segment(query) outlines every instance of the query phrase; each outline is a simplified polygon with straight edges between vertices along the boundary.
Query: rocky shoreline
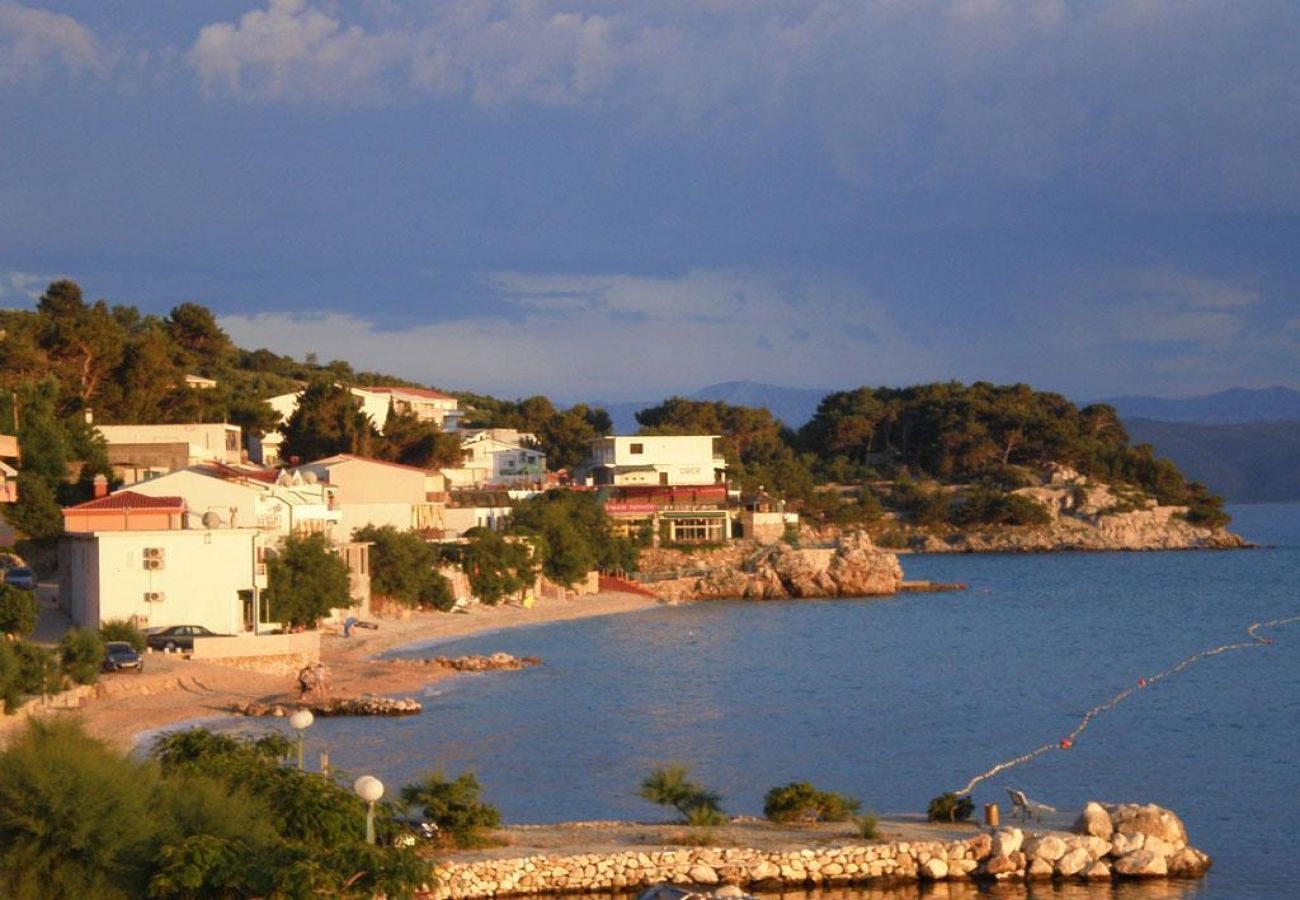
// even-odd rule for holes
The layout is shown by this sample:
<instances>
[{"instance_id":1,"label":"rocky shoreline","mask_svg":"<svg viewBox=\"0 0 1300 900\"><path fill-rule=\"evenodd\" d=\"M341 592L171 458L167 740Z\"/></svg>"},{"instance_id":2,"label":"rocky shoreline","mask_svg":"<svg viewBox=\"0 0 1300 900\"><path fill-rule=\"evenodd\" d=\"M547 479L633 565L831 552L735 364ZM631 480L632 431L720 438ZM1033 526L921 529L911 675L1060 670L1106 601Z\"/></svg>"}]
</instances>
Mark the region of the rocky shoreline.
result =
<instances>
[{"instance_id":1,"label":"rocky shoreline","mask_svg":"<svg viewBox=\"0 0 1300 900\"><path fill-rule=\"evenodd\" d=\"M1108 881L1116 879L1200 878L1212 864L1208 855L1188 845L1184 823L1171 811L1152 805L1089 803L1070 831L1037 831L1008 827L960 840L919 840L776 849L697 847L670 849L635 849L603 854L546 855L440 863L433 870L438 883L431 895L439 900L464 900L549 893L594 893L630 891L665 882L712 888L728 884L753 891L941 881Z\"/></svg>"}]
</instances>

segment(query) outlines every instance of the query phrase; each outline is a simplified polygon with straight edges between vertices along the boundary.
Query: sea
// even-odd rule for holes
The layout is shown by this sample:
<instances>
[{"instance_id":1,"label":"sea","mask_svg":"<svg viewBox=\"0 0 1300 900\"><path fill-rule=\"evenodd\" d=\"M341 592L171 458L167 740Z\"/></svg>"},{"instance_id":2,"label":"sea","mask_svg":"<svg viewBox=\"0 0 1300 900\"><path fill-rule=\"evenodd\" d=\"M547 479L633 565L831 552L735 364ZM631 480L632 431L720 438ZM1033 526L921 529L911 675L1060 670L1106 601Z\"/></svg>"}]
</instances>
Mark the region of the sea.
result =
<instances>
[{"instance_id":1,"label":"sea","mask_svg":"<svg viewBox=\"0 0 1300 900\"><path fill-rule=\"evenodd\" d=\"M1300 616L1300 504L1235 506L1233 530L1259 545L1255 550L1206 552L914 555L902 558L907 578L966 583L966 590L894 598L702 603L496 632L392 653L412 657L498 652L542 658L537 669L461 676L425 689L423 715L398 720L320 719L307 735L309 756L326 749L336 768L378 776L392 792L434 770L453 776L471 769L508 824L607 819L665 821L667 811L637 797L638 784L652 769L673 762L688 766L692 780L721 794L728 813L760 815L766 790L797 780L852 796L880 816L924 811L928 800L1039 747L1050 749L977 783L974 804L1000 803L1005 821L1011 787L1064 811L1092 801L1159 803L1183 817L1193 844L1211 854L1215 866L1203 880L1144 886L941 887L940 896L1106 897L1244 900L1300 897L1300 622L1258 631L1272 643L1251 642L1251 624ZM925 887L885 891L837 891L822 900L932 896ZM1132 689L1118 704L1096 713L1067 749L1060 746L1091 710Z\"/></svg>"}]
</instances>

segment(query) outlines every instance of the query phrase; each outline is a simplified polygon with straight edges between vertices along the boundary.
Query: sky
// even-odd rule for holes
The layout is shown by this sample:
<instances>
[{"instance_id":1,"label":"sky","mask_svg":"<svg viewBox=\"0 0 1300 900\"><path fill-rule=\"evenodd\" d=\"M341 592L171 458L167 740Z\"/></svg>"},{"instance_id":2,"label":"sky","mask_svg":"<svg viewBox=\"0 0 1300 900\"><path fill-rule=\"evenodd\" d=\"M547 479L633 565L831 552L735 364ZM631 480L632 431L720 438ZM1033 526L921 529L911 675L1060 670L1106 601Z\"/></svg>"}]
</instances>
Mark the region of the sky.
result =
<instances>
[{"instance_id":1,"label":"sky","mask_svg":"<svg viewBox=\"0 0 1300 900\"><path fill-rule=\"evenodd\" d=\"M349 363L439 387L519 398L543 392L560 402L654 400L734 379L825 390L940 380L1024 382L1081 400L1118 395L1192 396L1232 387L1300 386L1300 5L1291 0L644 0L640 2L448 0L187 0L183 3L0 2L0 308L31 308L52 279L72 277L88 295L163 315L182 301L206 304L239 346Z\"/></svg>"}]
</instances>

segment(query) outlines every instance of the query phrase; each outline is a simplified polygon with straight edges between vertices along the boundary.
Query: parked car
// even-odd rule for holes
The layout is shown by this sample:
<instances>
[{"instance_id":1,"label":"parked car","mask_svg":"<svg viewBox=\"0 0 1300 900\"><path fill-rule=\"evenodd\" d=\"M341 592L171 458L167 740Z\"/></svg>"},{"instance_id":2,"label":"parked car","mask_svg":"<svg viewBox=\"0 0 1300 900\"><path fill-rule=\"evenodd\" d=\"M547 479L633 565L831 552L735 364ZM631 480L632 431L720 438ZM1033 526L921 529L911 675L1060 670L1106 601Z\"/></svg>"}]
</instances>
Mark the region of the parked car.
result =
<instances>
[{"instance_id":1,"label":"parked car","mask_svg":"<svg viewBox=\"0 0 1300 900\"><path fill-rule=\"evenodd\" d=\"M142 657L130 643L122 641L110 641L105 643L105 657L102 667L105 672L113 672L125 670L133 670L138 674L142 672L144 662Z\"/></svg>"},{"instance_id":2,"label":"parked car","mask_svg":"<svg viewBox=\"0 0 1300 900\"><path fill-rule=\"evenodd\" d=\"M36 589L36 577L34 571L29 567L16 567L5 570L3 580L5 584L22 589L32 590Z\"/></svg>"},{"instance_id":3,"label":"parked car","mask_svg":"<svg viewBox=\"0 0 1300 900\"><path fill-rule=\"evenodd\" d=\"M175 625L171 626L149 628L145 630L147 646L152 649L167 650L193 650L194 638L209 637L227 637L231 636L214 633L204 626L194 625Z\"/></svg>"}]
</instances>

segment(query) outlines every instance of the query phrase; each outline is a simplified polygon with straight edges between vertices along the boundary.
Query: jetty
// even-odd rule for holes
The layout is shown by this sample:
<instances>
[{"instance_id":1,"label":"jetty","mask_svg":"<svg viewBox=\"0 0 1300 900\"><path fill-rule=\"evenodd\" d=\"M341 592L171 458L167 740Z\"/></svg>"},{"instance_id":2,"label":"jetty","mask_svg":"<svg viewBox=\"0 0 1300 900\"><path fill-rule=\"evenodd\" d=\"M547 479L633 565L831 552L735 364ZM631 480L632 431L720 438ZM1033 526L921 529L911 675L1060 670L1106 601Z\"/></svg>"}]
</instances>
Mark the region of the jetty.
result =
<instances>
[{"instance_id":1,"label":"jetty","mask_svg":"<svg viewBox=\"0 0 1300 900\"><path fill-rule=\"evenodd\" d=\"M437 884L430 895L440 900L461 900L532 895L628 892L666 882L711 890L726 885L757 891L801 890L832 887L887 886L913 882L1068 881L1102 883L1119 879L1200 878L1212 862L1204 852L1189 845L1183 823L1173 812L1154 805L1089 803L1068 830L997 826L957 839L866 841L779 847L631 847L611 852L560 854L545 853L493 858L446 859L434 868ZM591 841L597 841L600 828L592 828Z\"/></svg>"}]
</instances>

